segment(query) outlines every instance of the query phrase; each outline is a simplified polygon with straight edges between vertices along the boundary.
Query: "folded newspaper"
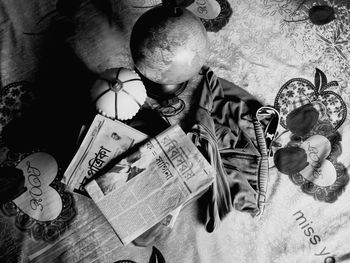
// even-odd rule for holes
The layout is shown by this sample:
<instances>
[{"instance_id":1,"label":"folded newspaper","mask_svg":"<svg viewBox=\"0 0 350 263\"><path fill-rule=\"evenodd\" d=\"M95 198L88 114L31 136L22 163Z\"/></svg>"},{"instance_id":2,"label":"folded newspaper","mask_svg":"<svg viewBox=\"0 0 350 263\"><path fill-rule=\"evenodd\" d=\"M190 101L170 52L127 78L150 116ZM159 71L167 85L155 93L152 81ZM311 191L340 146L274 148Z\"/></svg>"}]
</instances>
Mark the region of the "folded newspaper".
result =
<instances>
[{"instance_id":1,"label":"folded newspaper","mask_svg":"<svg viewBox=\"0 0 350 263\"><path fill-rule=\"evenodd\" d=\"M97 114L84 137L78 150L66 171L62 180L72 191L89 197L87 192L85 190L84 185L94 176L108 167L107 165L113 160L137 144L148 139L147 135L123 123L116 120L114 121L99 114ZM161 223L166 226L172 228L181 209L179 206L178 208L168 214L166 218Z\"/></svg>"},{"instance_id":2,"label":"folded newspaper","mask_svg":"<svg viewBox=\"0 0 350 263\"><path fill-rule=\"evenodd\" d=\"M65 172L62 181L65 184L73 191L88 196L84 188L85 183L99 172L111 161L125 152L136 144L146 140L149 136L123 123L116 120L112 120L101 115L97 114L89 128L79 148Z\"/></svg>"},{"instance_id":3,"label":"folded newspaper","mask_svg":"<svg viewBox=\"0 0 350 263\"><path fill-rule=\"evenodd\" d=\"M115 163L108 171L88 182L85 188L98 207L110 223L121 241L125 246L129 243L183 205L188 202L208 188L210 184L214 181L215 171L179 126L175 124L154 138L147 141L126 157Z\"/></svg>"}]
</instances>

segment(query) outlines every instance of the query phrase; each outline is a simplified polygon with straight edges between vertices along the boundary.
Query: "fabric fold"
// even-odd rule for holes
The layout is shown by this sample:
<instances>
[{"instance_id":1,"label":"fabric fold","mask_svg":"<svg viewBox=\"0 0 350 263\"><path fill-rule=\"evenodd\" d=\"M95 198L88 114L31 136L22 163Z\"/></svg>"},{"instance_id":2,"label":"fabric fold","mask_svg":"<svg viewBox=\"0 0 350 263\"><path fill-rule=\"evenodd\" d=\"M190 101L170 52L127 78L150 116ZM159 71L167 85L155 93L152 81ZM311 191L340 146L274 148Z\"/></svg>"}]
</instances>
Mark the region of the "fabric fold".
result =
<instances>
[{"instance_id":1,"label":"fabric fold","mask_svg":"<svg viewBox=\"0 0 350 263\"><path fill-rule=\"evenodd\" d=\"M232 83L217 77L210 68L203 68L203 76L197 110L194 117L194 123L188 134L192 140L211 164L217 171L216 179L206 194L206 216L205 227L208 232L214 231L219 225L221 220L234 209L250 213L253 217L262 212L265 203L268 175L267 151L263 132L265 127L256 118L256 112L263 105L257 99L246 91Z\"/></svg>"}]
</instances>

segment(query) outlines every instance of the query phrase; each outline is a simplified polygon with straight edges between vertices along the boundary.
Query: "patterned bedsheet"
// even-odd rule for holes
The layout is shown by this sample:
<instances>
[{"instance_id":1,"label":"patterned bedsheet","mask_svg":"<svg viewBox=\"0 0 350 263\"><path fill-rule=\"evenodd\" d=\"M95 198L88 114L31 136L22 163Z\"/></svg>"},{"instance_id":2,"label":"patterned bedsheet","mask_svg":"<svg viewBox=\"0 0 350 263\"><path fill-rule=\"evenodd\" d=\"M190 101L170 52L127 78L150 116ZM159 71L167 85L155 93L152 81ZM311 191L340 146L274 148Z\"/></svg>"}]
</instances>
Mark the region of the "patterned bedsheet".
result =
<instances>
[{"instance_id":1,"label":"patterned bedsheet","mask_svg":"<svg viewBox=\"0 0 350 263\"><path fill-rule=\"evenodd\" d=\"M233 14L227 25L217 32L208 32L210 50L207 62L216 75L234 83L247 90L265 104L275 107L280 113L277 141L273 144L265 212L262 216L252 217L246 213L232 211L214 233L208 233L197 219L197 208L193 203L182 210L173 229L161 233L151 246L141 247L131 244L123 249L115 249L116 240L108 224L96 211L96 207L86 198L66 192L56 179L51 178L50 184L62 198L62 212L54 222L38 222L12 203L2 204L0 216L0 259L9 262L47 262L39 255L44 254L54 262L206 262L317 263L350 262L350 195L348 169L350 165L350 125L349 121L350 91L350 3L346 0L325 0L307 1L297 10L300 0L229 0ZM79 86L90 85L92 77L83 74L87 72L98 74L108 67L132 67L127 40L133 24L146 9L132 7L154 5L158 0L110 0L108 8L99 1L82 1L80 8L66 18L55 12L41 19L55 8L56 1L21 1L1 0L0 5L0 95L0 132L14 117L18 117L35 102L37 74L46 75L45 92L57 94L57 100L51 102L55 107L67 103L67 107L58 114L52 111L49 120L45 114L34 123L28 123L18 134L18 140L24 143L27 133L39 132L35 138L53 139L34 127L44 121L50 126L65 121L64 128L72 127L76 130L81 126L74 121L84 109L84 96ZM309 21L287 22L291 20L303 20L312 6L326 4L335 9L335 19L326 25L314 25ZM14 152L1 144L0 156L1 166L17 163L24 159L28 152ZM51 20L59 23L50 40L51 48L46 48L46 32ZM63 63L62 52L73 54L74 58L70 65ZM62 129L59 134L63 140L71 136ZM56 153L63 158L62 167L70 160L61 153ZM82 102L80 107L70 108L80 97ZM93 231L90 226L98 224L100 228ZM60 44L65 45L63 50L56 49ZM58 179L63 172L57 168ZM79 68L79 72L71 72L72 68Z\"/></svg>"}]
</instances>

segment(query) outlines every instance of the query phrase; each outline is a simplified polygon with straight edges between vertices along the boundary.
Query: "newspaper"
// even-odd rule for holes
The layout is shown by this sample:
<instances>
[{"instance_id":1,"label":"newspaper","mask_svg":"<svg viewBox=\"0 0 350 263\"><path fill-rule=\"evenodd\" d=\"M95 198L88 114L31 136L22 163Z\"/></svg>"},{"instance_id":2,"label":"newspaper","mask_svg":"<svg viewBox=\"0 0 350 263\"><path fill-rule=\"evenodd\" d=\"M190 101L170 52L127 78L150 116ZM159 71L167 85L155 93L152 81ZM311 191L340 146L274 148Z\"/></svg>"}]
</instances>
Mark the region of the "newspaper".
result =
<instances>
[{"instance_id":1,"label":"newspaper","mask_svg":"<svg viewBox=\"0 0 350 263\"><path fill-rule=\"evenodd\" d=\"M84 185L94 176L109 164L113 160L140 142L145 141L148 137L147 135L117 120L112 120L97 113L84 138L83 135L86 128L82 128L78 141L82 141L78 150L70 164L66 170L63 177L62 182L66 184L72 191L89 197L85 190ZM181 206L170 213L162 222L162 224L171 228L172 228L181 209Z\"/></svg>"},{"instance_id":2,"label":"newspaper","mask_svg":"<svg viewBox=\"0 0 350 263\"><path fill-rule=\"evenodd\" d=\"M112 160L129 149L134 145L146 140L148 136L132 128L117 120L112 120L101 115L97 114L94 119L87 132L77 152L65 172L62 181L65 184L73 191L87 196L84 186L89 179L102 169Z\"/></svg>"},{"instance_id":3,"label":"newspaper","mask_svg":"<svg viewBox=\"0 0 350 263\"><path fill-rule=\"evenodd\" d=\"M140 235L162 220L170 213L208 188L214 179L215 171L202 155L196 147L178 125L174 125L154 138L146 142L134 152L115 164L110 170L87 184L85 188L109 222L124 245L128 244Z\"/></svg>"}]
</instances>

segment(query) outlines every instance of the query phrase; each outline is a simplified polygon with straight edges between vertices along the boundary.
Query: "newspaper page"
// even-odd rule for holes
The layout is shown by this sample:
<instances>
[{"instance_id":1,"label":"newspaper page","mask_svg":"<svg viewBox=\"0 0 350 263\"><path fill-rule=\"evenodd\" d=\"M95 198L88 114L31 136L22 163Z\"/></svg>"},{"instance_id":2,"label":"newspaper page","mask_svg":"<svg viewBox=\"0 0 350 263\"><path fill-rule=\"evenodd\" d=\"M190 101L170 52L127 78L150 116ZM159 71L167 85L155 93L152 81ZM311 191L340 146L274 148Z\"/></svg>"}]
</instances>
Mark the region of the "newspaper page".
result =
<instances>
[{"instance_id":1,"label":"newspaper page","mask_svg":"<svg viewBox=\"0 0 350 263\"><path fill-rule=\"evenodd\" d=\"M77 152L65 172L62 181L65 184L73 191L82 194L87 195L84 186L87 181L113 159L125 152L134 145L146 140L148 136L117 120L112 120L101 115L97 114L89 128Z\"/></svg>"},{"instance_id":2,"label":"newspaper page","mask_svg":"<svg viewBox=\"0 0 350 263\"><path fill-rule=\"evenodd\" d=\"M133 153L116 164L106 173L88 183L85 188L109 222L124 245L126 245L160 221L177 208L196 196L208 187L214 181L215 171L187 136L178 125L174 125L154 138L146 142Z\"/></svg>"}]
</instances>

